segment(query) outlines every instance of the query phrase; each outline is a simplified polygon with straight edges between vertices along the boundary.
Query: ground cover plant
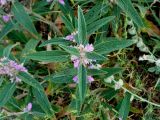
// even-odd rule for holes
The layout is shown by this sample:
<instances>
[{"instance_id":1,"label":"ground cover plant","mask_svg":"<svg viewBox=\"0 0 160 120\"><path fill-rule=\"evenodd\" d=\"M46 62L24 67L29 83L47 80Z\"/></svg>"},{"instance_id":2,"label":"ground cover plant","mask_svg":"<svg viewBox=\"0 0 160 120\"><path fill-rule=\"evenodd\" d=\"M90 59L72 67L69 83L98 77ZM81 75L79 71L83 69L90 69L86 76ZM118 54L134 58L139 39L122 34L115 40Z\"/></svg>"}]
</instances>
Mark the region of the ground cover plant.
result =
<instances>
[{"instance_id":1,"label":"ground cover plant","mask_svg":"<svg viewBox=\"0 0 160 120\"><path fill-rule=\"evenodd\" d=\"M160 0L0 0L0 119L5 120L160 120L160 110L160 57L159 53L160 47Z\"/></svg>"}]
</instances>

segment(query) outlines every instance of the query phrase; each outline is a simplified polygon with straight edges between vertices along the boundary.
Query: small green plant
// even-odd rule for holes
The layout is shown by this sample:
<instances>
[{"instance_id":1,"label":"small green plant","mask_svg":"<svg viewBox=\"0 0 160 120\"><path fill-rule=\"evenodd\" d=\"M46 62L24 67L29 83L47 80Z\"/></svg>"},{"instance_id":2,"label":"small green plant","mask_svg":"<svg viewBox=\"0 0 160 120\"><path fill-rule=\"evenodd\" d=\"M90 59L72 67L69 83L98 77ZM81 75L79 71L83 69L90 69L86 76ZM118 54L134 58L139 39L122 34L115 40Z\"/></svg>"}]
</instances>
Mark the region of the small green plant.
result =
<instances>
[{"instance_id":1,"label":"small green plant","mask_svg":"<svg viewBox=\"0 0 160 120\"><path fill-rule=\"evenodd\" d=\"M47 0L36 1L0 0L0 11L2 28L0 28L0 58L0 119L27 119L31 120L66 119L73 119L92 120L96 119L107 120L115 120L113 119L128 120L130 114L137 114L142 112L133 106L134 100L146 104L148 111L142 117L144 118L153 111L153 108L160 108L160 104L150 101L139 94L136 89L127 82L128 77L136 83L134 74L140 78L139 73L134 72L135 66L130 64L134 61L130 54L137 48L142 52L148 53L149 55L138 56L140 61L148 60L151 63L155 63L156 67L151 67L147 70L159 74L160 70L160 62L150 49L144 42L142 32L147 30L147 25L145 16L140 15L134 7L138 8L141 13L146 8L145 4L155 4L149 1L145 1L117 0L99 0L95 1L91 0L87 1L83 0ZM55 18L59 18L63 24L57 28ZM131 74L125 73L126 68L130 72L130 66L132 70ZM159 79L155 86L156 90L159 85ZM157 21L157 15L153 16ZM10 10L5 11L5 7ZM126 57L121 59L121 55ZM123 77L123 72L127 77ZM9 9L6 5L10 5ZM45 26L46 30L41 26ZM159 35L155 35L158 39ZM135 119L141 119L140 117Z\"/></svg>"}]
</instances>

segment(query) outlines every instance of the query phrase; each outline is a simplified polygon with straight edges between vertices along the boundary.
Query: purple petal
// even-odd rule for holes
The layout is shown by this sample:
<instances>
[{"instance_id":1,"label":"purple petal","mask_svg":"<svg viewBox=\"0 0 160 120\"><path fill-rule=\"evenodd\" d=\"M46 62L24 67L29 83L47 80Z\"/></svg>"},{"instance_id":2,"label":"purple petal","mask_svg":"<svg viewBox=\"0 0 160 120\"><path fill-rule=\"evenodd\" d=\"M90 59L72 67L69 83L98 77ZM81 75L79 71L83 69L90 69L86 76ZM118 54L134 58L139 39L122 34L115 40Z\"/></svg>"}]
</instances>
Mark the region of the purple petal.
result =
<instances>
[{"instance_id":1,"label":"purple petal","mask_svg":"<svg viewBox=\"0 0 160 120\"><path fill-rule=\"evenodd\" d=\"M63 5L65 4L64 0L58 0L59 3Z\"/></svg>"},{"instance_id":2,"label":"purple petal","mask_svg":"<svg viewBox=\"0 0 160 120\"><path fill-rule=\"evenodd\" d=\"M78 83L78 76L77 75L73 77L73 81L76 83Z\"/></svg>"},{"instance_id":3,"label":"purple petal","mask_svg":"<svg viewBox=\"0 0 160 120\"><path fill-rule=\"evenodd\" d=\"M73 41L74 39L74 35L69 35L65 37L66 40Z\"/></svg>"},{"instance_id":4,"label":"purple petal","mask_svg":"<svg viewBox=\"0 0 160 120\"><path fill-rule=\"evenodd\" d=\"M26 107L28 111L31 111L32 107L32 103L28 103L27 107Z\"/></svg>"},{"instance_id":5,"label":"purple petal","mask_svg":"<svg viewBox=\"0 0 160 120\"><path fill-rule=\"evenodd\" d=\"M93 82L94 80L95 79L91 76L88 76L87 78L89 83Z\"/></svg>"},{"instance_id":6,"label":"purple petal","mask_svg":"<svg viewBox=\"0 0 160 120\"><path fill-rule=\"evenodd\" d=\"M78 56L72 55L71 57L72 62L73 61L74 61L80 58L76 57Z\"/></svg>"},{"instance_id":7,"label":"purple petal","mask_svg":"<svg viewBox=\"0 0 160 120\"><path fill-rule=\"evenodd\" d=\"M94 49L93 45L91 44L87 44L84 49L86 52L92 52Z\"/></svg>"},{"instance_id":8,"label":"purple petal","mask_svg":"<svg viewBox=\"0 0 160 120\"><path fill-rule=\"evenodd\" d=\"M8 15L3 15L2 18L4 22L8 22L10 20L10 16Z\"/></svg>"},{"instance_id":9,"label":"purple petal","mask_svg":"<svg viewBox=\"0 0 160 120\"><path fill-rule=\"evenodd\" d=\"M78 59L72 62L74 62L74 67L77 68L78 68L78 67L80 63L80 61Z\"/></svg>"},{"instance_id":10,"label":"purple petal","mask_svg":"<svg viewBox=\"0 0 160 120\"><path fill-rule=\"evenodd\" d=\"M0 0L0 4L2 5L4 5L8 2L5 0Z\"/></svg>"}]
</instances>

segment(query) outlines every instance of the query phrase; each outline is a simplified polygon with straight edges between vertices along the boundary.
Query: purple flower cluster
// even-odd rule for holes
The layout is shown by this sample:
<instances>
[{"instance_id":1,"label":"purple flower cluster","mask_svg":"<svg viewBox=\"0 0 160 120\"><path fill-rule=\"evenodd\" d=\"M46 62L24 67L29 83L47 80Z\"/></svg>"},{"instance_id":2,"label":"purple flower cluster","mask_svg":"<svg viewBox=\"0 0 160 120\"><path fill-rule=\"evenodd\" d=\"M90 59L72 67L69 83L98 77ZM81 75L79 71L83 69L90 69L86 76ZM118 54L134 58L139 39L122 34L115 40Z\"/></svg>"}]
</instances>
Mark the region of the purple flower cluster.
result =
<instances>
[{"instance_id":1,"label":"purple flower cluster","mask_svg":"<svg viewBox=\"0 0 160 120\"><path fill-rule=\"evenodd\" d=\"M0 75L6 75L10 77L11 82L16 81L16 82L20 82L21 81L20 78L17 77L18 72L27 72L27 69L21 64L19 64L12 60L10 60L4 57L5 58L1 58L0 61Z\"/></svg>"},{"instance_id":2,"label":"purple flower cluster","mask_svg":"<svg viewBox=\"0 0 160 120\"><path fill-rule=\"evenodd\" d=\"M79 45L78 48L80 52L80 57L73 55L72 54L71 59L73 63L75 68L79 68L78 67L80 63L80 61L84 64L82 65L86 65L85 66L89 64L92 60L88 59L86 56L86 52L91 52L95 49L94 48L92 44L88 44L84 47L83 45Z\"/></svg>"},{"instance_id":3,"label":"purple flower cluster","mask_svg":"<svg viewBox=\"0 0 160 120\"><path fill-rule=\"evenodd\" d=\"M87 79L89 83L93 82L94 80L95 79L91 76L87 76ZM73 81L76 83L78 83L78 76L77 75L73 77Z\"/></svg>"}]
</instances>

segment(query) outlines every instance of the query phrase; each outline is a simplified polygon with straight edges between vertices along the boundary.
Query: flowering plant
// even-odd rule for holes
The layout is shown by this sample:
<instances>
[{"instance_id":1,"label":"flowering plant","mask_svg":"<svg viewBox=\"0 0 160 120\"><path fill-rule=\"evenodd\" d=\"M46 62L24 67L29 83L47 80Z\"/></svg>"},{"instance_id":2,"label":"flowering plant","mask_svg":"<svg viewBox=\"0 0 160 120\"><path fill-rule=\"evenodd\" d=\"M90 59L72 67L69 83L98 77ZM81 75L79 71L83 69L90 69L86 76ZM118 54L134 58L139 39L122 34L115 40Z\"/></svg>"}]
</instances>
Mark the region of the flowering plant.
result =
<instances>
[{"instance_id":1,"label":"flowering plant","mask_svg":"<svg viewBox=\"0 0 160 120\"><path fill-rule=\"evenodd\" d=\"M0 12L2 26L0 29L0 40L2 40L0 47L0 75L0 119L28 119L32 120L45 119L112 119L119 119L126 120L129 113L133 111L130 107L133 100L137 99L160 108L160 105L149 101L134 93L134 88L127 83L126 80L132 73L129 74L124 81L121 72L129 68L123 66L122 63L115 62L114 57L117 56L117 59L121 60L120 56L123 49L132 45L136 44L136 46L142 52L150 53L149 48L145 44L139 34L145 27L141 18L130 0L120 0L116 1L112 0L105 1L87 1L83 2L79 0L36 0L32 1L6 0L0 0L0 7L3 9ZM159 68L160 64L159 60L155 56L145 55L139 58L140 61L146 60L157 65ZM121 22L125 22L124 27L124 34L121 33L119 29L123 24L119 22L119 18ZM123 17L122 21L118 16ZM121 13L125 14L126 16L121 15ZM118 9L117 13L114 12Z\"/></svg>"}]
</instances>

